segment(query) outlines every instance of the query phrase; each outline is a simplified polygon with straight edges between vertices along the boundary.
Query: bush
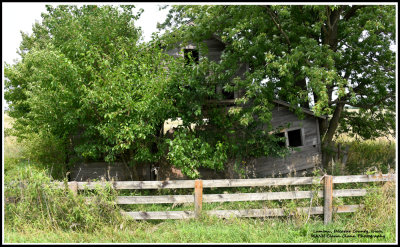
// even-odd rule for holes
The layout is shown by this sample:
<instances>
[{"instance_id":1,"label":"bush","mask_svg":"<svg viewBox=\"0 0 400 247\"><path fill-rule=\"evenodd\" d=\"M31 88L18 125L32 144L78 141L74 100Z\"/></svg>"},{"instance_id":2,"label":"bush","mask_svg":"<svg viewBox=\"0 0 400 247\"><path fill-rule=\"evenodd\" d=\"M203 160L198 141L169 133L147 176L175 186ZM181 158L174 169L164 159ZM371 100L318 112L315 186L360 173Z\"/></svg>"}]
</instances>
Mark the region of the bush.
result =
<instances>
[{"instance_id":1,"label":"bush","mask_svg":"<svg viewBox=\"0 0 400 247\"><path fill-rule=\"evenodd\" d=\"M41 167L46 168L51 176L55 179L63 179L65 176L67 170L65 142L50 133L45 131L41 131L40 133L30 133L26 138L22 140L20 146L24 147L21 152L22 158Z\"/></svg>"},{"instance_id":2,"label":"bush","mask_svg":"<svg viewBox=\"0 0 400 247\"><path fill-rule=\"evenodd\" d=\"M65 188L57 188L43 169L39 169L35 164L24 164L16 168L18 172L14 173L14 177L7 176L5 195L7 203L5 207L5 225L11 229L19 230L24 229L28 226L38 229L44 230L48 229L93 231L100 228L106 224L118 224L122 222L122 218L114 203L116 195L110 186L103 188L99 188L91 192L87 192L82 195L74 195L68 188L65 180ZM92 203L87 203L84 195L90 195L93 199Z\"/></svg>"}]
</instances>

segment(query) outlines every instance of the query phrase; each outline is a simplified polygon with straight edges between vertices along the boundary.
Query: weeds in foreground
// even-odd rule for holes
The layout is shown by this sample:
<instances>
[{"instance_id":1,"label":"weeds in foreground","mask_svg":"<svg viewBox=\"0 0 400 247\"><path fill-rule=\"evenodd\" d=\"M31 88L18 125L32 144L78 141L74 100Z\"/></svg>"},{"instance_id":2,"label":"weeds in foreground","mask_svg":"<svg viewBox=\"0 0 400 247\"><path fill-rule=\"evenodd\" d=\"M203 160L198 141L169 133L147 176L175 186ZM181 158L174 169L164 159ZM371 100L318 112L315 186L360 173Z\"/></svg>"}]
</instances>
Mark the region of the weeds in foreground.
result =
<instances>
[{"instance_id":1,"label":"weeds in foreground","mask_svg":"<svg viewBox=\"0 0 400 247\"><path fill-rule=\"evenodd\" d=\"M52 188L42 184L50 182L47 177L29 166L21 176L24 182L29 182L24 189L16 186L6 189L7 196L13 195L18 199L18 203L7 204L5 212L5 242L88 242L171 243L250 243L311 242L315 243L334 242L395 242L395 212L394 185L387 183L377 192L369 194L361 202L366 205L364 209L352 214L335 214L333 223L327 226L323 225L322 217L304 214L297 214L291 216L256 218L237 218L233 217L225 219L203 215L200 219L135 221L122 218L116 205L112 203L115 199L115 192L109 187L84 192L77 196L72 195L68 190ZM385 235L385 239L374 239L357 236L351 239L337 238L314 238L311 234L323 230L331 231L336 230L382 230ZM289 211L299 206L302 202L294 200L285 205ZM96 197L96 201L86 205L84 196ZM304 205L309 205L310 201L303 201Z\"/></svg>"},{"instance_id":2,"label":"weeds in foreground","mask_svg":"<svg viewBox=\"0 0 400 247\"><path fill-rule=\"evenodd\" d=\"M20 169L19 179L6 183L5 196L9 200L5 207L5 223L13 229L24 229L27 224L38 229L65 230L76 230L88 232L94 231L105 224L117 224L122 222L122 218L115 204L115 191L111 189L111 186L94 190L91 193L95 203L87 203L84 197L80 195L76 196L67 188L57 188L55 183L51 183L50 179L47 175L32 164L33 165L26 165L24 169Z\"/></svg>"},{"instance_id":3,"label":"weeds in foreground","mask_svg":"<svg viewBox=\"0 0 400 247\"><path fill-rule=\"evenodd\" d=\"M393 226L395 226L396 209L395 186L395 182L387 182L376 189L373 193L369 193L365 196L364 196L362 201L364 208L360 210L355 213L353 218L354 222L350 227L355 228L361 226L367 229L381 230L388 222L392 222Z\"/></svg>"}]
</instances>

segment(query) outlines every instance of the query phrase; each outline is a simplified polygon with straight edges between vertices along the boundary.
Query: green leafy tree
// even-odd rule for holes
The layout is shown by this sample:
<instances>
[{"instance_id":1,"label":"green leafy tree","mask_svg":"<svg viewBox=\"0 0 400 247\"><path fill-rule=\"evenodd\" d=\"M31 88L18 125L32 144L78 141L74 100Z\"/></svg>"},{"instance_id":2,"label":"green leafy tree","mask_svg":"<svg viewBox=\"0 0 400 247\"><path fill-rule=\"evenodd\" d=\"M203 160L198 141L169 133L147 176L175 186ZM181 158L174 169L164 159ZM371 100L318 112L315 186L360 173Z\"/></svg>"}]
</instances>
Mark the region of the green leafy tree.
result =
<instances>
[{"instance_id":1,"label":"green leafy tree","mask_svg":"<svg viewBox=\"0 0 400 247\"><path fill-rule=\"evenodd\" d=\"M157 151L157 145L164 144L160 134L163 123L174 110L171 99L165 97L165 89L170 80L177 78L172 76L181 66L182 61L173 60L152 43L146 44L140 42L141 30L133 25L142 13L132 14L133 6L114 7L110 6L84 6L80 8L73 6L60 6L56 8L47 5L47 13L42 14L43 20L41 24L35 23L32 35L22 34L23 38L20 48L21 61L13 65L5 65L5 99L10 102L10 116L16 119L14 127L16 136L26 139L31 132L38 133L45 130L63 142L69 151L69 157L75 153L89 159L103 159L107 161L122 160L127 163L144 162L155 162L163 153Z\"/></svg>"},{"instance_id":2,"label":"green leafy tree","mask_svg":"<svg viewBox=\"0 0 400 247\"><path fill-rule=\"evenodd\" d=\"M252 106L239 114L242 123L250 123L261 116L268 116L268 103L264 102L276 97L287 101L295 107L300 106L310 108L318 115L331 115L328 122L320 120L320 132L323 138L323 145L329 148L335 134L344 132L358 135L364 138L372 138L395 130L395 52L389 47L395 44L395 5L336 5L332 6L310 5L306 6L298 5L260 5L254 6L236 5L180 5L171 7L167 20L158 27L166 31L162 38L163 42L172 46L180 42L191 42L201 44L201 41L213 37L219 38L226 46L220 62L212 64L213 72L221 86L228 90L233 86L246 92L236 103L252 102ZM232 86L232 77L240 64L248 64L250 68L243 78L236 78ZM346 105L360 108L358 112L347 112L343 110ZM255 110L264 114L255 114Z\"/></svg>"}]
</instances>

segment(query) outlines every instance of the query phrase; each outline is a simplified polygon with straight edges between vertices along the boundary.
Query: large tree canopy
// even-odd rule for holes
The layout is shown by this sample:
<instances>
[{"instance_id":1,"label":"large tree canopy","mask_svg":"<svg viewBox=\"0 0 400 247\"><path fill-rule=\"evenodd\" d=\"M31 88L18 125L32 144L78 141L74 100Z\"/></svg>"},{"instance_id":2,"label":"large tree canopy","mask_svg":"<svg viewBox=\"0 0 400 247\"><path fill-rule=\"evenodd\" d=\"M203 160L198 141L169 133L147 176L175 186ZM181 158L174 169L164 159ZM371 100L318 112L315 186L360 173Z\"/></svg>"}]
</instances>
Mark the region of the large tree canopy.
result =
<instances>
[{"instance_id":1,"label":"large tree canopy","mask_svg":"<svg viewBox=\"0 0 400 247\"><path fill-rule=\"evenodd\" d=\"M372 138L395 130L395 52L389 48L395 43L395 5L373 5L342 5L328 6L298 5L278 6L260 5L254 6L236 5L197 5L193 6L181 5L172 7L167 19L159 28L166 30L163 40L166 44L174 44L178 42L199 42L213 36L218 38L227 45L222 60L217 66L219 72L229 73L240 64L248 64L250 68L244 79L236 81L235 86L243 89L247 92L238 102L256 99L256 107L265 107L257 102L261 91L269 92L267 95L285 100L296 106L311 107L317 115L326 114L332 115L328 124L321 120L320 125L324 143L329 144L338 130L352 134L357 134L364 138ZM345 105L359 107L360 111L351 113L343 111ZM222 86L229 87L229 81Z\"/></svg>"},{"instance_id":2,"label":"large tree canopy","mask_svg":"<svg viewBox=\"0 0 400 247\"><path fill-rule=\"evenodd\" d=\"M173 76L179 67L173 66L179 62L171 59L154 45L140 43L141 30L133 25L141 14L133 14L133 6L112 7L108 6L84 6L80 8L73 6L61 6L54 8L47 6L47 13L42 14L42 23L35 23L32 35L22 34L23 40L20 47L21 61L14 65L5 65L6 86L5 99L10 102L10 116L16 118L15 128L18 136L23 137L32 132L47 131L61 139L78 154L91 159L103 159L110 161L117 159L140 162L157 160L157 153L152 152L153 146L159 143L159 127L173 110L172 101L165 97L165 85L177 78ZM170 70L165 70L168 63Z\"/></svg>"}]
</instances>

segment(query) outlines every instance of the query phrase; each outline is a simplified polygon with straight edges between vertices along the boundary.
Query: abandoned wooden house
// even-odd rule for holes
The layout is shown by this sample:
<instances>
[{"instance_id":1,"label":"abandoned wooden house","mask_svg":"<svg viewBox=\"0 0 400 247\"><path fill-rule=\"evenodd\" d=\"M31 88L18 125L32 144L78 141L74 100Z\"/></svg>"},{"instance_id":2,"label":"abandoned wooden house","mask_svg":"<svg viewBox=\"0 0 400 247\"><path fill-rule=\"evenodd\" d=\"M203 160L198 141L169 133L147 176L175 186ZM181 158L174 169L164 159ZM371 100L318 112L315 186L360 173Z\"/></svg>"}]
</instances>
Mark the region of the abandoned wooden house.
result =
<instances>
[{"instance_id":1,"label":"abandoned wooden house","mask_svg":"<svg viewBox=\"0 0 400 247\"><path fill-rule=\"evenodd\" d=\"M272 111L272 126L276 128L289 125L291 127L283 129L280 135L286 139L285 143L281 144L290 147L296 147L297 150L291 151L290 155L283 158L263 157L252 160L246 167L245 176L251 178L260 177L277 176L287 174L293 172L297 174L314 168L319 166L321 162L321 143L319 131L319 123L318 118L326 119L325 116L316 117L313 112L305 108L301 108L305 116L302 120L291 110L291 105L281 100L276 99L274 102L275 106ZM125 180L131 180L130 172L128 168L119 163L112 165L98 162L93 164L77 165L71 172L71 176L77 180L84 180L103 177L106 179ZM188 179L180 170L170 165L162 166L156 166L149 164L134 167L141 180L145 180ZM208 49L207 58L212 61L219 61L225 46L216 36L204 41ZM231 164L227 164L225 171L219 172L204 168L199 170L202 177L207 179L218 178L237 178L238 174L234 170ZM194 44L190 44L185 47L178 47L166 52L172 56L188 56L190 53L193 59L198 61L202 54L201 54ZM236 91L233 93L227 93L221 88L216 88L217 92L223 94L225 99L225 103L233 104L234 100L242 95L244 91ZM249 69L247 65L242 65L238 70L236 75L241 76Z\"/></svg>"},{"instance_id":2,"label":"abandoned wooden house","mask_svg":"<svg viewBox=\"0 0 400 247\"><path fill-rule=\"evenodd\" d=\"M285 142L281 144L287 147L291 147L295 148L289 155L283 158L273 157L266 157L256 158L252 160L245 166L244 175L248 178L275 177L292 173L298 175L302 175L301 173L309 171L317 167L321 164L322 155L321 150L321 143L319 131L319 123L318 118L327 119L324 116L318 117L310 110L303 108L304 118L300 119L291 109L290 104L280 100L274 100L275 106L272 111L272 116L271 125L277 129L289 125L289 128L283 128L278 135L285 138ZM203 178L213 179L234 178L239 178L239 174L233 169L234 162L228 162L224 171L219 172L205 168L200 168L199 171ZM173 166L166 166L164 167L158 167L158 176L155 178L159 180L174 179L189 179ZM148 179L155 179L154 175L147 175ZM175 122L176 127L179 123ZM175 125L169 125L170 128Z\"/></svg>"}]
</instances>

